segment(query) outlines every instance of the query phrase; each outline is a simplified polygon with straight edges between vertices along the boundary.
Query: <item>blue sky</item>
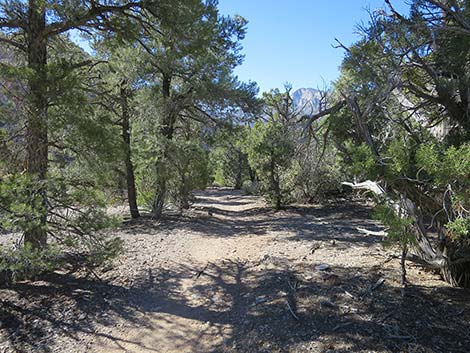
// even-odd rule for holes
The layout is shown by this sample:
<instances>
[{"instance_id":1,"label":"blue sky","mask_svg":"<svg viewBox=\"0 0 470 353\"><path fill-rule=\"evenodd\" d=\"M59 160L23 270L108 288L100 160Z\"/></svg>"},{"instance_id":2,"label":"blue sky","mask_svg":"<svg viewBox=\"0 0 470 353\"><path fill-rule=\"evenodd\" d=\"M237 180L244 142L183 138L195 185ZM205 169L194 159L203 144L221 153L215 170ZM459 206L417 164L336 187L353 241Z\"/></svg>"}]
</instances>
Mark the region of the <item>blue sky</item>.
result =
<instances>
[{"instance_id":1,"label":"blue sky","mask_svg":"<svg viewBox=\"0 0 470 353\"><path fill-rule=\"evenodd\" d=\"M367 23L369 16L367 9L375 9L383 6L383 0L219 0L220 13L227 15L239 14L248 20L248 33L243 43L245 58L245 63L236 69L236 73L242 81L256 81L262 91L282 87L285 82L290 82L294 89L304 87L323 88L323 81L328 83L336 79L339 74L338 68L343 58L343 51L332 47L336 38L348 46L360 38L357 32L357 24L363 22ZM391 0L396 8L406 12L406 0Z\"/></svg>"}]
</instances>

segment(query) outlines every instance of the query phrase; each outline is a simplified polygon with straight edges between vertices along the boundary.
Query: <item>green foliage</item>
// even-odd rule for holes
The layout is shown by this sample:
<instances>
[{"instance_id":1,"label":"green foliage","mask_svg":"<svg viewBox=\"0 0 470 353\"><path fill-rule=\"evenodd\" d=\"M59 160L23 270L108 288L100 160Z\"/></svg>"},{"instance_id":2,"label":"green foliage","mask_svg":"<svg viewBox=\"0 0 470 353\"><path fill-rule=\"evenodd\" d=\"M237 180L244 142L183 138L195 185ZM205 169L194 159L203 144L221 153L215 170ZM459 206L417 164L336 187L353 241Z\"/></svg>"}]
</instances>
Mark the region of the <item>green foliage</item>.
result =
<instances>
[{"instance_id":1,"label":"green foliage","mask_svg":"<svg viewBox=\"0 0 470 353\"><path fill-rule=\"evenodd\" d=\"M446 228L450 233L453 239L456 240L466 240L468 243L470 240L470 217L459 217L454 220L449 222L446 224Z\"/></svg>"},{"instance_id":2,"label":"green foliage","mask_svg":"<svg viewBox=\"0 0 470 353\"><path fill-rule=\"evenodd\" d=\"M247 155L245 151L245 142L248 129L241 127L233 127L226 130L220 131L214 138L210 153L210 167L212 171L215 184L222 186L229 186L237 188L241 188L243 184L250 176L251 171L249 167Z\"/></svg>"},{"instance_id":3,"label":"green foliage","mask_svg":"<svg viewBox=\"0 0 470 353\"><path fill-rule=\"evenodd\" d=\"M434 143L420 146L416 154L417 165L424 174L433 181L435 191L442 193L450 193L453 208L455 213L460 217L470 217L468 211L470 204L470 144L464 144L458 147L454 146L446 147Z\"/></svg>"},{"instance_id":4,"label":"green foliage","mask_svg":"<svg viewBox=\"0 0 470 353\"><path fill-rule=\"evenodd\" d=\"M267 122L257 121L248 135L246 148L250 165L253 170L255 170L260 182L261 191L268 197L276 208L281 207L289 198L293 180L293 174L288 174L292 165L292 160L294 153L294 146L289 134L285 127L281 123L271 121Z\"/></svg>"},{"instance_id":5,"label":"green foliage","mask_svg":"<svg viewBox=\"0 0 470 353\"><path fill-rule=\"evenodd\" d=\"M42 182L34 183L33 176L25 174L10 174L2 177L0 184L0 225L3 229L15 232L27 231L33 229L43 226L41 222L40 216L45 206L42 203L40 192L44 186Z\"/></svg>"},{"instance_id":6,"label":"green foliage","mask_svg":"<svg viewBox=\"0 0 470 353\"><path fill-rule=\"evenodd\" d=\"M242 190L248 195L259 195L260 191L260 187L258 182L257 181L245 180L242 185Z\"/></svg>"},{"instance_id":7,"label":"green foliage","mask_svg":"<svg viewBox=\"0 0 470 353\"><path fill-rule=\"evenodd\" d=\"M124 244L123 240L117 237L104 237L100 238L96 237L90 237L88 240L87 246L90 251L86 253L86 261L84 265L90 268L99 267L105 267L111 265L113 260L114 260L120 255L124 252Z\"/></svg>"},{"instance_id":8,"label":"green foliage","mask_svg":"<svg viewBox=\"0 0 470 353\"><path fill-rule=\"evenodd\" d=\"M182 209L190 203L192 189L205 187L210 179L208 144L204 136L210 133L212 117L230 120L235 115L254 108L257 89L254 83L240 83L232 71L242 60L240 41L246 33L246 20L239 16L220 16L216 2L198 0L129 2L109 1L103 7L87 1L25 3L14 0L0 4L0 11L7 25L1 28L0 99L0 226L2 230L28 234L41 240L32 245L44 249L25 248L10 255L21 263L38 263L24 268L47 269L54 258L47 253L46 238L60 249L84 254L91 267L106 262L121 251L122 242L106 235L106 229L119 224L118 220L108 216L109 196L122 191L130 156L136 166L141 201L153 202L156 194L163 190L168 200ZM79 27L95 50L90 55L70 41L66 33ZM129 131L122 118L123 97L121 89L124 85L128 88ZM29 153L33 144L38 144L37 162ZM44 39L29 47L25 40L30 37ZM138 138L132 136L130 146L126 138L131 130L141 133ZM45 30L40 24L42 15L46 23Z\"/></svg>"},{"instance_id":9,"label":"green foliage","mask_svg":"<svg viewBox=\"0 0 470 353\"><path fill-rule=\"evenodd\" d=\"M294 151L292 142L289 138L288 133L283 125L277 122L267 122L257 121L254 125L248 137L247 151L250 162L258 170L271 170L271 165L282 167L286 167L290 165L290 161Z\"/></svg>"},{"instance_id":10,"label":"green foliage","mask_svg":"<svg viewBox=\"0 0 470 353\"><path fill-rule=\"evenodd\" d=\"M192 191L196 189L203 189L207 186L209 181L208 158L208 153L200 145L197 141L180 141L173 143L170 152L170 157L167 164L169 179L168 177L169 196L172 203L181 209L187 208L192 197Z\"/></svg>"},{"instance_id":11,"label":"green foliage","mask_svg":"<svg viewBox=\"0 0 470 353\"><path fill-rule=\"evenodd\" d=\"M385 193L381 198L388 205L397 205L392 209L382 204L374 213L388 228L388 242L401 244L404 256L410 244L417 246L425 261L438 259L441 253L445 254L442 270L453 284L468 286L470 210L470 129L468 92L470 88L470 46L465 26L469 16L468 1L454 1L451 6L446 6L444 1L412 0L410 15L380 10L372 12L370 24L363 27L362 39L347 49L341 69L341 77L337 80L332 98L336 104L332 106L328 127L333 135L333 141L341 156L343 170L348 178L358 182L370 179L379 183ZM426 235L426 230L436 227L440 235L438 243ZM415 234L424 232L419 242L415 242ZM431 221L433 226L425 227L418 223Z\"/></svg>"},{"instance_id":12,"label":"green foliage","mask_svg":"<svg viewBox=\"0 0 470 353\"><path fill-rule=\"evenodd\" d=\"M165 147L157 142L154 148L148 146L142 149L137 146L136 169L137 185L139 192L139 201L150 209L154 201L154 197L160 186L160 181L165 179L168 200L175 206L179 208L186 208L191 200L191 194L193 190L205 188L209 182L208 153L197 140L175 140L171 141L167 141ZM166 156L162 155L165 150Z\"/></svg>"},{"instance_id":13,"label":"green foliage","mask_svg":"<svg viewBox=\"0 0 470 353\"><path fill-rule=\"evenodd\" d=\"M416 158L417 164L425 175L433 181L434 188L434 192L438 191L449 198L451 204L444 207L449 208L446 212L452 212L455 218L449 219L445 227L453 240L457 241L470 239L470 214L469 210L470 202L470 144L464 144L458 147L454 146L447 147L434 143L421 146L418 150Z\"/></svg>"},{"instance_id":14,"label":"green foliage","mask_svg":"<svg viewBox=\"0 0 470 353\"><path fill-rule=\"evenodd\" d=\"M387 230L387 236L384 242L384 244L389 246L397 244L401 245L403 247L414 244L415 239L414 235L410 228L413 224L413 220L408 217L402 217L396 214L396 212L388 206L384 204L380 204L375 207L373 214L374 218L378 220L384 224Z\"/></svg>"},{"instance_id":15,"label":"green foliage","mask_svg":"<svg viewBox=\"0 0 470 353\"><path fill-rule=\"evenodd\" d=\"M27 243L25 246L13 249L0 248L0 273L5 274L8 280L16 281L37 276L45 272L49 272L57 268L60 264L59 256L60 252L57 246L51 245L43 249L36 249L32 248L31 244Z\"/></svg>"},{"instance_id":16,"label":"green foliage","mask_svg":"<svg viewBox=\"0 0 470 353\"><path fill-rule=\"evenodd\" d=\"M21 233L44 226L49 234L53 236L54 252L57 253L59 249L72 251L86 254L90 261L96 264L108 261L119 253L119 240L108 236L101 232L117 225L119 220L107 215L104 209L106 205L104 194L94 186L92 182L83 180L79 181L75 178L68 179L64 176L50 177L46 186L49 197L48 211L49 215L47 221L43 226L40 218L43 205L40 195L45 185L41 182L34 182L28 174L19 174L3 176L0 186L0 226L6 231ZM37 249L25 248L25 252L18 250L11 252L8 258L19 257L12 261L20 264L29 259L38 263L27 268L35 266L40 269L49 264L55 258L50 256L49 250L44 252ZM43 261L39 258L44 255Z\"/></svg>"},{"instance_id":17,"label":"green foliage","mask_svg":"<svg viewBox=\"0 0 470 353\"><path fill-rule=\"evenodd\" d=\"M386 177L392 178L392 179L402 175L410 175L411 163L411 154L414 150L414 148L401 139L399 138L391 140L383 154L386 161L385 170Z\"/></svg>"},{"instance_id":18,"label":"green foliage","mask_svg":"<svg viewBox=\"0 0 470 353\"><path fill-rule=\"evenodd\" d=\"M294 162L295 168L291 168L295 177L295 187L293 191L293 200L311 203L321 201L340 193L341 189L341 183L346 179L341 167L337 153L333 146L328 145L324 152L322 146L302 146L302 156L297 156Z\"/></svg>"},{"instance_id":19,"label":"green foliage","mask_svg":"<svg viewBox=\"0 0 470 353\"><path fill-rule=\"evenodd\" d=\"M458 147L452 146L446 148L442 145L433 144L421 145L417 152L417 165L435 178L435 181L441 188L449 184L455 184L461 187L470 187L470 143L464 144Z\"/></svg>"},{"instance_id":20,"label":"green foliage","mask_svg":"<svg viewBox=\"0 0 470 353\"><path fill-rule=\"evenodd\" d=\"M375 179L378 175L377 162L370 148L367 144L363 143L358 145L354 145L350 140L345 143L347 154L350 159L346 165L346 168L349 174L357 177L360 179Z\"/></svg>"}]
</instances>

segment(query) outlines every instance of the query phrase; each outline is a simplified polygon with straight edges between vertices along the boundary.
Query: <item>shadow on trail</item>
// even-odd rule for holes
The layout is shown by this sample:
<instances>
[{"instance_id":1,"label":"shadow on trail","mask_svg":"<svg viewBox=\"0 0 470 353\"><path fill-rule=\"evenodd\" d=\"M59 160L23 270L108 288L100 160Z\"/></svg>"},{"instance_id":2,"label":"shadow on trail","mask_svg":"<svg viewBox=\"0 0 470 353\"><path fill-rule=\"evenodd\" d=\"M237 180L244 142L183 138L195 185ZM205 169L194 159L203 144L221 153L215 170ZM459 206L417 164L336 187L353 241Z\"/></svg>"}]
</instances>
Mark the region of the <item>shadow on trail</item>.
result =
<instances>
[{"instance_id":1,"label":"shadow on trail","mask_svg":"<svg viewBox=\"0 0 470 353\"><path fill-rule=\"evenodd\" d=\"M377 280L388 273L362 273L360 268L332 267L330 272L312 272L311 268L293 267L264 268L264 264L227 261L222 264L209 264L198 277L195 269L180 265L176 269L149 268L141 272L131 288L88 278L78 278L55 274L34 283L20 283L8 290L11 296L2 295L1 317L3 330L8 331L10 344L20 352L51 352L62 335L79 342L81 333L86 333L96 340L105 338L115 350L124 344L131 351L162 351L162 342L172 342L174 351L208 352L201 342L215 342L209 352L288 352L294 348L300 351L385 351L465 352L470 344L468 325L470 318L469 291L464 289L411 287L406 298L401 298L399 289L389 286L387 281L380 287L372 289ZM107 332L103 327L112 327L123 320L143 333L138 339L125 339ZM197 329L187 326L171 326L179 318L194 320L204 324ZM143 339L149 332L157 335ZM158 320L148 319L158 314ZM63 315L71 310L74 315Z\"/></svg>"},{"instance_id":2,"label":"shadow on trail","mask_svg":"<svg viewBox=\"0 0 470 353\"><path fill-rule=\"evenodd\" d=\"M355 244L359 246L376 244L381 241L382 237L361 234L356 228L365 228L369 230L380 230L376 222L370 219L370 208L362 206L359 202L347 201L340 201L325 205L321 205L301 207L289 207L277 212L266 206L261 206L254 202L259 198L252 196L245 196L239 191L227 189L211 189L206 192L196 193L197 201L193 208L197 211L188 215L177 216L166 215L159 223L149 217L145 217L138 221L127 224L124 228L124 232L149 234L158 231L186 230L199 233L209 237L217 237L224 238L245 235L264 235L271 231L287 236L286 240L327 241L334 239L345 246L349 244Z\"/></svg>"},{"instance_id":3,"label":"shadow on trail","mask_svg":"<svg viewBox=\"0 0 470 353\"><path fill-rule=\"evenodd\" d=\"M353 201L339 201L324 205L320 205L300 207L291 206L277 212L266 206L259 206L238 210L230 206L231 200L235 198L248 198L239 192L232 190L223 190L223 197L216 198L217 192L213 191L209 198L204 192L197 196L198 205L208 205L203 208L208 212L194 222L183 222L182 226L210 237L231 237L246 234L262 235L270 231L282 234L289 234L289 240L328 241L333 239L345 243L355 243L359 245L372 245L382 240L379 236L365 236L358 232L357 228L365 228L371 230L380 230L376 222L371 220L370 208ZM248 196L254 200L257 198Z\"/></svg>"},{"instance_id":4,"label":"shadow on trail","mask_svg":"<svg viewBox=\"0 0 470 353\"><path fill-rule=\"evenodd\" d=\"M150 264L136 268L132 278L118 278L108 281L62 274L52 274L34 282L21 282L7 289L0 289L0 311L2 347L6 344L21 352L60 352L63 339L76 341L76 347L84 352L90 351L89 340L102 343L108 348L142 352L165 352L169 346L173 351L211 353L287 352L364 351L467 352L470 345L470 313L469 290L444 287L410 287L405 298L400 297L400 288L391 287L389 279L396 275L380 268L332 266L329 271L320 272L300 262L291 264L286 258L269 257L258 261L224 260L199 268L173 263L160 267ZM152 236L164 237L166 232L181 228L199 232L208 237L229 237L247 234L262 235L269 231L284 233L287 241L313 241L337 239L338 245L367 247L381 239L358 234L356 227L373 228L368 209L348 202L306 208L294 207L275 213L261 206L242 205L244 198L230 190L211 190L198 196L197 213L181 217L166 216L163 224L146 217L136 222L130 222L123 227L124 231L139 237ZM373 288L380 278L386 278L385 283ZM138 334L133 336L122 333L132 329Z\"/></svg>"},{"instance_id":5,"label":"shadow on trail","mask_svg":"<svg viewBox=\"0 0 470 353\"><path fill-rule=\"evenodd\" d=\"M33 282L20 282L7 289L1 290L2 303L0 313L2 329L8 331L7 335L11 344L18 352L51 352L50 345L62 336L78 341L80 332L103 337L108 337L107 333L95 333L95 324L113 327L116 323L116 318L120 318L137 323L136 314L139 308L128 302L129 290L120 286L88 278L80 278L70 275L53 273Z\"/></svg>"}]
</instances>

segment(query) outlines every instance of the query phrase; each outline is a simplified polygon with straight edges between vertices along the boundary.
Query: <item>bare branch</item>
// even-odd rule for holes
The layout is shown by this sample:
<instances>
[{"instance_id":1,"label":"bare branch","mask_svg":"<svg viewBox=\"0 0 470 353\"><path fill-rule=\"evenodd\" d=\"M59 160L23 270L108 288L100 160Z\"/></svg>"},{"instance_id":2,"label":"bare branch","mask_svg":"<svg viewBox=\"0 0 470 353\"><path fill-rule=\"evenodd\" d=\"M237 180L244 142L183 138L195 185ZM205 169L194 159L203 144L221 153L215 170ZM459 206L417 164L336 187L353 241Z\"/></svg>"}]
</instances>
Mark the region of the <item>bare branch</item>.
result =
<instances>
[{"instance_id":1,"label":"bare branch","mask_svg":"<svg viewBox=\"0 0 470 353\"><path fill-rule=\"evenodd\" d=\"M399 197L400 201L396 201L389 197L383 188L378 183L368 180L364 182L358 183L343 182L342 184L358 190L368 190L372 192L393 211L399 217L407 217L413 220L412 229L416 238L416 244L415 249L419 256L430 266L436 268L441 268L446 264L446 259L442 253L434 248L428 238L421 220L416 213L416 208L414 203L404 195L400 194Z\"/></svg>"},{"instance_id":2,"label":"bare branch","mask_svg":"<svg viewBox=\"0 0 470 353\"><path fill-rule=\"evenodd\" d=\"M69 19L64 21L56 22L47 25L45 30L43 33L43 37L48 37L52 35L55 35L66 32L72 29L81 27L86 25L100 17L103 17L109 14L118 13L127 13L127 11L140 9L142 6L142 1L137 1L135 2L130 2L120 6L106 5L98 5L94 2L92 2L92 5L89 10L85 12L80 16L73 19Z\"/></svg>"},{"instance_id":3,"label":"bare branch","mask_svg":"<svg viewBox=\"0 0 470 353\"><path fill-rule=\"evenodd\" d=\"M20 19L12 19L0 18L0 28L19 29L17 28L25 29L26 27L26 25L23 20L22 22Z\"/></svg>"},{"instance_id":4,"label":"bare branch","mask_svg":"<svg viewBox=\"0 0 470 353\"><path fill-rule=\"evenodd\" d=\"M385 231L374 231L358 227L356 229L361 233L363 234L375 236L386 236L389 234Z\"/></svg>"},{"instance_id":5,"label":"bare branch","mask_svg":"<svg viewBox=\"0 0 470 353\"><path fill-rule=\"evenodd\" d=\"M16 48L21 50L22 51L26 51L26 47L20 43L11 39L9 39L3 36L0 36L0 42L2 42L12 46Z\"/></svg>"},{"instance_id":6,"label":"bare branch","mask_svg":"<svg viewBox=\"0 0 470 353\"><path fill-rule=\"evenodd\" d=\"M335 105L316 114L312 115L306 115L301 117L298 121L298 122L302 122L304 120L308 120L307 127L311 126L313 122L319 119L324 116L336 113L347 104L345 100L342 100L338 102Z\"/></svg>"}]
</instances>

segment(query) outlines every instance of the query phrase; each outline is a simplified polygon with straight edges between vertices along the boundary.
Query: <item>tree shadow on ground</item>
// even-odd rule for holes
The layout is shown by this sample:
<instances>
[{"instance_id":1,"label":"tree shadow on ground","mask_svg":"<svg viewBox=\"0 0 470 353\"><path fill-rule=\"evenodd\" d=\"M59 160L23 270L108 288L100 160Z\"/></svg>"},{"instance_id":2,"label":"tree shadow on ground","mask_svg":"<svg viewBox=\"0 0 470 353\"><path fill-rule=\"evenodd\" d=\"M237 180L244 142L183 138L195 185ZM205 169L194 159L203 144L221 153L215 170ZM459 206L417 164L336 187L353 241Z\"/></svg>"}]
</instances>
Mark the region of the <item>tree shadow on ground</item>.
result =
<instances>
[{"instance_id":1,"label":"tree shadow on ground","mask_svg":"<svg viewBox=\"0 0 470 353\"><path fill-rule=\"evenodd\" d=\"M50 345L63 337L78 341L80 333L97 334L94 329L96 324L111 327L116 324L116 318L121 318L136 323L136 314L139 308L128 302L127 298L129 293L124 287L85 277L81 277L65 274L52 273L32 282L20 282L7 289L1 289L1 295L2 305L0 311L2 326L3 336L8 338L11 345L16 351L25 352L51 352ZM105 338L106 333L97 333ZM139 321L139 325L145 325L145 322Z\"/></svg>"},{"instance_id":2,"label":"tree shadow on ground","mask_svg":"<svg viewBox=\"0 0 470 353\"><path fill-rule=\"evenodd\" d=\"M269 256L258 261L224 260L209 263L203 268L177 263L124 263L131 270L121 275L112 271L100 274L103 280L94 277L55 273L33 282L22 282L0 291L1 348L8 346L12 351L29 352L63 352L72 346L75 351L92 352L99 341L101 351L176 352L291 352L360 351L467 352L470 345L470 313L469 290L453 288L410 286L405 297L400 296L400 289L394 285L396 274L385 268L333 266L326 271L317 271L307 262L293 262L285 257ZM196 231L208 237L231 237L245 234L262 235L270 231L278 232L288 241L302 241L309 242L338 240L337 246L357 246L366 248L381 239L358 234L356 227L370 228L376 224L368 219L369 210L354 203L343 202L324 206L292 207L276 213L260 205L247 209L231 210L229 206L218 205L210 210L204 209L182 217L166 216L163 225L147 217L126 224L123 231L136 236L128 239L136 251L143 251L137 244L138 239L149 235L161 238L179 229ZM230 203L232 191L226 190L224 195ZM155 251L153 242L146 251ZM218 189L211 197L220 195Z\"/></svg>"},{"instance_id":3,"label":"tree shadow on ground","mask_svg":"<svg viewBox=\"0 0 470 353\"><path fill-rule=\"evenodd\" d=\"M247 235L264 235L271 231L286 235L288 240L327 241L334 239L346 246L351 244L364 245L372 245L383 240L378 236L361 234L357 228L364 228L375 231L382 230L376 221L371 220L370 213L370 208L353 201L340 201L326 205L317 205L298 207L289 207L277 213L267 206L256 204L252 207L239 209L233 206L231 201L226 201L226 197L219 197L216 201L202 193L198 198L195 211L179 216L166 215L162 220L156 221L149 217L144 217L136 221L128 222L123 228L123 232L130 234L150 234L159 231L171 232L176 231L183 231L196 232L208 237L218 237L223 238ZM238 195L239 191L223 190L224 195Z\"/></svg>"},{"instance_id":4,"label":"tree shadow on ground","mask_svg":"<svg viewBox=\"0 0 470 353\"><path fill-rule=\"evenodd\" d=\"M39 281L19 283L10 289L1 291L2 304L1 313L3 335L15 350L25 352L51 352L61 345L64 339L81 342L83 333L90 339L88 343L104 340L109 348L133 351L165 351L165 344L171 344L174 351L203 352L279 352L369 351L465 352L470 345L468 290L444 287L440 288L410 287L404 299L388 279L392 275L384 271L364 273L362 268L333 267L328 271L316 271L301 264L278 263L274 260L264 263L229 261L208 264L202 271L181 264L170 268L150 267L141 271L130 286L102 281L92 278L79 278L62 274L54 274L43 278ZM123 335L108 329L124 321L137 335ZM381 278L386 278L384 283L377 286ZM91 348L83 345L83 353Z\"/></svg>"}]
</instances>

